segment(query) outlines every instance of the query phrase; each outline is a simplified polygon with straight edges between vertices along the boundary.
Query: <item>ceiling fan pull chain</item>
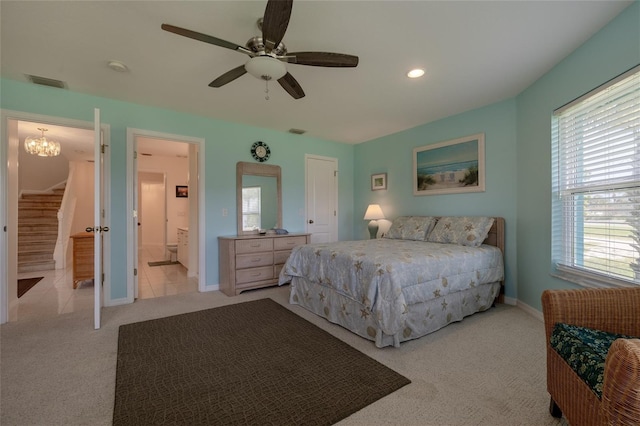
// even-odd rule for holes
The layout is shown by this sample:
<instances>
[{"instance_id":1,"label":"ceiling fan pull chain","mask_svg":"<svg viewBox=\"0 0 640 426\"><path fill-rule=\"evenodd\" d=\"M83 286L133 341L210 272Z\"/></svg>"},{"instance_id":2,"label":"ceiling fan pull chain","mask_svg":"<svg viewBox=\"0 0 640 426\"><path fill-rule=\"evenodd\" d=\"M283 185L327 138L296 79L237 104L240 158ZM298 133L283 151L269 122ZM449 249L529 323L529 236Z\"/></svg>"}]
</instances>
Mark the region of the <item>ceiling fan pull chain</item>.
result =
<instances>
[{"instance_id":1,"label":"ceiling fan pull chain","mask_svg":"<svg viewBox=\"0 0 640 426\"><path fill-rule=\"evenodd\" d=\"M269 79L265 79L266 88L265 91L266 95L265 96L265 100L269 100L269 89L268 87Z\"/></svg>"}]
</instances>

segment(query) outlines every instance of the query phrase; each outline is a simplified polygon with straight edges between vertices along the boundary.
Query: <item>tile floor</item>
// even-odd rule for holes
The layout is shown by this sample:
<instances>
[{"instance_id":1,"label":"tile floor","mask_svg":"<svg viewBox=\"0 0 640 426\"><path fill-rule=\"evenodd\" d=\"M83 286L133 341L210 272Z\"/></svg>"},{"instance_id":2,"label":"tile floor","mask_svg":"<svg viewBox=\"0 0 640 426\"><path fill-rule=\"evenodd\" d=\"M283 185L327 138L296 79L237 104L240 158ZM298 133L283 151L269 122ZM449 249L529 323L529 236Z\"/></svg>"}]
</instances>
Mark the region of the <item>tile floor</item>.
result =
<instances>
[{"instance_id":1,"label":"tile floor","mask_svg":"<svg viewBox=\"0 0 640 426\"><path fill-rule=\"evenodd\" d=\"M39 319L82 310L93 311L94 295L94 286L91 280L79 283L77 289L73 290L72 279L72 267L66 269L20 273L17 278L26 278L43 276L44 278L18 299L18 321L39 318ZM163 247L142 247L139 252L139 298L151 298L198 291L198 282L197 277L187 277L187 269L180 264L149 267L148 262L168 260Z\"/></svg>"}]
</instances>

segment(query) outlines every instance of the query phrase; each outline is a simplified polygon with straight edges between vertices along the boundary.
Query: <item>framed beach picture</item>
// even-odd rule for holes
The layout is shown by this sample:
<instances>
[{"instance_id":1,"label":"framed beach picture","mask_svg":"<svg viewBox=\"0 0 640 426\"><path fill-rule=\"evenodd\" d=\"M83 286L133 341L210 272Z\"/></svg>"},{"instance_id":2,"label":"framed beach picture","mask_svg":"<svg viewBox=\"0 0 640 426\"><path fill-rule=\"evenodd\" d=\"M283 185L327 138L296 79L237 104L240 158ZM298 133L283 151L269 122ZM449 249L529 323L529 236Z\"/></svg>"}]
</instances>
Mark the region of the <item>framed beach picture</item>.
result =
<instances>
[{"instance_id":1,"label":"framed beach picture","mask_svg":"<svg viewBox=\"0 0 640 426\"><path fill-rule=\"evenodd\" d=\"M429 195L448 194L485 191L484 133L480 133L461 138L415 148L413 152L413 195Z\"/></svg>"},{"instance_id":2,"label":"framed beach picture","mask_svg":"<svg viewBox=\"0 0 640 426\"><path fill-rule=\"evenodd\" d=\"M371 190L383 190L387 189L387 175L386 173L383 173L379 174L375 174L371 176Z\"/></svg>"},{"instance_id":3,"label":"framed beach picture","mask_svg":"<svg viewBox=\"0 0 640 426\"><path fill-rule=\"evenodd\" d=\"M176 197L179 198L187 198L188 196L188 186L176 186Z\"/></svg>"}]
</instances>

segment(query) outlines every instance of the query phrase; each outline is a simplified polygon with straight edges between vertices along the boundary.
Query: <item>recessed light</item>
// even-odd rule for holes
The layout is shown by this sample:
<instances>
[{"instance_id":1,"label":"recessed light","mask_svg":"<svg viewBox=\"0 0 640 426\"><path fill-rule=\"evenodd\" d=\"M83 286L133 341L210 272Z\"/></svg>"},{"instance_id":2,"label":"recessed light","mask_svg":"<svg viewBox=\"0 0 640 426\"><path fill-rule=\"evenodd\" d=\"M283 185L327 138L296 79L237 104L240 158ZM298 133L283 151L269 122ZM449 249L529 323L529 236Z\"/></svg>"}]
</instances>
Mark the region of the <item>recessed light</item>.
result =
<instances>
[{"instance_id":1,"label":"recessed light","mask_svg":"<svg viewBox=\"0 0 640 426\"><path fill-rule=\"evenodd\" d=\"M115 71L120 72L126 72L128 71L128 67L123 63L119 61L115 60L111 60L107 64L109 68Z\"/></svg>"},{"instance_id":2,"label":"recessed light","mask_svg":"<svg viewBox=\"0 0 640 426\"><path fill-rule=\"evenodd\" d=\"M410 78L418 78L424 75L425 73L426 72L422 69L413 69L407 73L407 76Z\"/></svg>"}]
</instances>

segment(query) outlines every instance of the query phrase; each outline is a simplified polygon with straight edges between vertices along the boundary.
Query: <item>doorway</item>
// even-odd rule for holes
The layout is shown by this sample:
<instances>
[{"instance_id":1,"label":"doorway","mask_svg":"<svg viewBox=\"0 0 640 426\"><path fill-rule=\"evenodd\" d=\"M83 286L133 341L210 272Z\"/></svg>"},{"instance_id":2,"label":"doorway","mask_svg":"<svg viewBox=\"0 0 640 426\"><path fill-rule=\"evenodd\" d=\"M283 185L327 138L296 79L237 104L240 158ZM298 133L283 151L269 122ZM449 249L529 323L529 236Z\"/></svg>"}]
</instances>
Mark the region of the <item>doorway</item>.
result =
<instances>
[{"instance_id":1,"label":"doorway","mask_svg":"<svg viewBox=\"0 0 640 426\"><path fill-rule=\"evenodd\" d=\"M203 228L203 195L202 168L204 140L137 129L127 129L127 207L132 219L128 221L128 259L132 260L128 268L128 299L132 302L137 298L157 297L191 291L205 291L204 243L199 237Z\"/></svg>"},{"instance_id":2,"label":"doorway","mask_svg":"<svg viewBox=\"0 0 640 426\"><path fill-rule=\"evenodd\" d=\"M94 310L94 282L83 282L74 290L72 261L74 248L70 236L93 225L94 199L107 197L109 186L109 155L104 155L104 184L99 195L93 192L95 143L93 123L54 117L18 112L2 111L2 122L6 129L3 135L1 158L7 158L0 166L0 183L7 196L2 200L7 203L0 206L0 215L7 227L0 251L6 250L1 258L0 291L0 322L48 317L79 310ZM41 157L27 153L23 147L26 136L39 136L43 134L60 144L60 154L53 157ZM109 295L110 287L110 238L103 236L103 246L105 254L101 259L105 273L102 291ZM31 287L18 286L18 279L34 278L35 284ZM108 126L100 126L106 145L109 141ZM111 216L108 204L103 212L106 220Z\"/></svg>"}]
</instances>

